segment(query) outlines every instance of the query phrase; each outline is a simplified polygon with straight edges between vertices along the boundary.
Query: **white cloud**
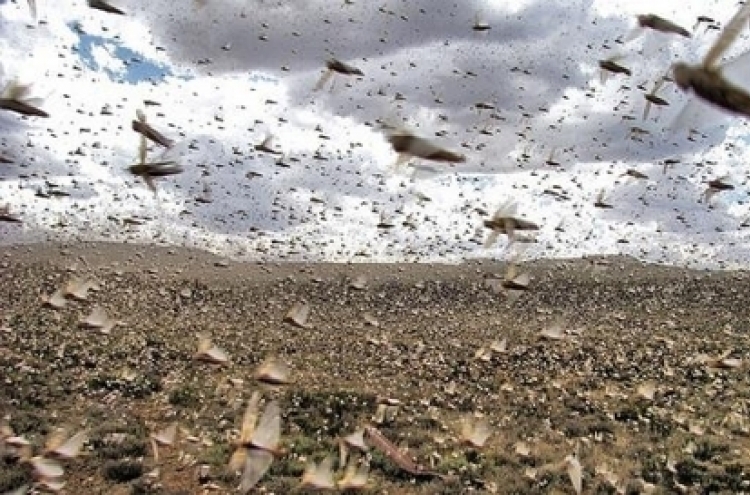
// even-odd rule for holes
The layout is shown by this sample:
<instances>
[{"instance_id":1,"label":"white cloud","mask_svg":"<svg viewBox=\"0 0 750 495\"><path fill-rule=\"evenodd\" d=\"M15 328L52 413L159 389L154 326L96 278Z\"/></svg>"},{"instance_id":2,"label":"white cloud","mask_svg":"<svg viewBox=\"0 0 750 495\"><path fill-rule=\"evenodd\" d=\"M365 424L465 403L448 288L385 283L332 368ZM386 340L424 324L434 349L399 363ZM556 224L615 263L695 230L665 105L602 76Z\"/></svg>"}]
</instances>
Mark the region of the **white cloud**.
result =
<instances>
[{"instance_id":1,"label":"white cloud","mask_svg":"<svg viewBox=\"0 0 750 495\"><path fill-rule=\"evenodd\" d=\"M25 227L0 225L0 243L49 235L166 242L205 248L232 255L347 260L365 252L376 259L461 260L469 257L504 256L503 244L487 252L479 246L482 218L476 207L491 211L508 197L516 199L521 213L542 224L538 243L527 247L527 256L575 256L594 253L625 253L656 261L687 262L706 266L749 261L748 234L738 226L747 215L745 175L750 154L743 121L722 116L707 137L688 142L684 131L671 135L663 130L690 98L670 86L660 92L671 104L652 113L659 120L639 121L644 103L639 84L648 89L675 59L698 61L715 34L701 35L690 41L649 33L623 48L614 41L632 26L631 14L651 12L653 5L641 2L520 2L511 6L479 1L456 7L453 2L388 3L383 13L370 1L342 7L336 2L290 2L281 10L266 3L210 0L206 9L174 8L172 2L123 2L126 18L86 9L85 2L66 2L66 9L40 4L42 23L32 28L24 2L0 4L0 46L6 75L33 81L50 119L23 119L11 114L0 115L0 152L17 160L0 171L0 200L24 217ZM469 161L417 182L391 169L396 158L373 122L398 114L418 133L468 155ZM179 143L170 153L184 162L185 174L159 180L159 201L125 169L136 160L138 138L129 125L146 98L162 105L145 108L150 122ZM707 5L697 2L660 2L658 12L690 28L696 14L710 14L722 22L732 16L736 3L724 0ZM365 71L363 79L339 79L333 91L311 91L330 52L347 59ZM635 72L631 78L612 77L602 86L596 61L616 51L631 53L623 62ZM712 209L698 202L707 180L728 173L737 180L736 190L718 195ZM252 148L270 132L286 166ZM494 26L485 37L470 31L476 11ZM72 196L44 199L36 195L49 181ZM592 202L601 189L608 191L613 210L595 209ZM651 131L640 143L626 138L631 125ZM481 100L495 103L497 119L472 107ZM620 177L630 167L649 174L647 182ZM84 53L76 28L86 32L91 54ZM676 157L682 160L663 175L662 160ZM393 219L394 229L377 229L382 215ZM143 226L123 226L125 218L147 218ZM544 164L553 148L560 169ZM138 78L159 75L161 65L172 73L151 81ZM563 192L570 200L557 200L549 191Z\"/></svg>"}]
</instances>

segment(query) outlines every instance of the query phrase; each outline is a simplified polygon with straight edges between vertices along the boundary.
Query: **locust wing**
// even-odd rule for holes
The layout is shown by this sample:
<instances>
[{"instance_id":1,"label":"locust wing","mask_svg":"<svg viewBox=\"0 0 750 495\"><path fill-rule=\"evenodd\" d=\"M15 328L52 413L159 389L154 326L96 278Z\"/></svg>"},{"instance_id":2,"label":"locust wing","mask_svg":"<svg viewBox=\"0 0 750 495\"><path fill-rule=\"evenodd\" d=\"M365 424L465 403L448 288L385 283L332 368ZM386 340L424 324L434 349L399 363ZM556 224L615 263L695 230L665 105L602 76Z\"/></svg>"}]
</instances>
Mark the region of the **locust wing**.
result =
<instances>
[{"instance_id":1,"label":"locust wing","mask_svg":"<svg viewBox=\"0 0 750 495\"><path fill-rule=\"evenodd\" d=\"M712 68L717 66L721 58L729 47L732 45L746 26L750 17L750 3L742 6L731 20L728 22L718 38L709 50L704 58L703 63L704 67L708 68Z\"/></svg>"},{"instance_id":2,"label":"locust wing","mask_svg":"<svg viewBox=\"0 0 750 495\"><path fill-rule=\"evenodd\" d=\"M274 451L278 446L280 435L280 420L281 422L280 407L277 401L271 401L266 407L256 426L251 438L251 445L257 448L270 451Z\"/></svg>"},{"instance_id":3,"label":"locust wing","mask_svg":"<svg viewBox=\"0 0 750 495\"><path fill-rule=\"evenodd\" d=\"M332 70L328 69L324 71L321 77L316 84L313 91L318 91L322 89L330 80L333 77L334 73Z\"/></svg>"},{"instance_id":4,"label":"locust wing","mask_svg":"<svg viewBox=\"0 0 750 495\"><path fill-rule=\"evenodd\" d=\"M240 493L246 494L256 485L269 469L274 459L273 454L267 451L258 449L249 449L246 454L245 464L239 488Z\"/></svg>"},{"instance_id":5,"label":"locust wing","mask_svg":"<svg viewBox=\"0 0 750 495\"><path fill-rule=\"evenodd\" d=\"M721 74L731 83L746 90L750 89L750 50L749 50L727 62L721 66Z\"/></svg>"},{"instance_id":6,"label":"locust wing","mask_svg":"<svg viewBox=\"0 0 750 495\"><path fill-rule=\"evenodd\" d=\"M261 396L260 392L255 391L248 402L248 405L243 416L243 420L241 426L240 443L250 443L256 428L258 422Z\"/></svg>"},{"instance_id":7,"label":"locust wing","mask_svg":"<svg viewBox=\"0 0 750 495\"><path fill-rule=\"evenodd\" d=\"M88 6L93 9L99 10L107 13L119 15L125 15L125 12L111 4L106 2L102 0L88 0Z\"/></svg>"}]
</instances>

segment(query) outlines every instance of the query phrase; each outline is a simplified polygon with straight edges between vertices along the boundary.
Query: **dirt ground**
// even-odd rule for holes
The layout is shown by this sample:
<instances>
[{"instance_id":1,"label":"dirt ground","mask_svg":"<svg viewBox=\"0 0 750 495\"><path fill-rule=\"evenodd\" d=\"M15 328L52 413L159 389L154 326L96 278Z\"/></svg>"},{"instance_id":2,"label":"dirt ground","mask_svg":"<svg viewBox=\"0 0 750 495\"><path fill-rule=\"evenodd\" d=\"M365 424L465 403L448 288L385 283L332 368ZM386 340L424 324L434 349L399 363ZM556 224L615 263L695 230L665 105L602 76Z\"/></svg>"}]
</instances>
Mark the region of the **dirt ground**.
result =
<instances>
[{"instance_id":1,"label":"dirt ground","mask_svg":"<svg viewBox=\"0 0 750 495\"><path fill-rule=\"evenodd\" d=\"M63 462L66 494L150 494L236 493L240 477L227 467L246 404L255 389L280 402L282 414L281 454L254 492L284 494L296 489L308 461L339 456L338 439L365 425L374 425L402 451L444 477L414 477L374 447L365 454L371 473L365 493L407 494L508 493L576 493L569 471L571 455L582 465L582 493L750 493L750 380L747 369L750 329L750 272L701 272L647 265L623 258L528 262L521 267L532 275L528 291L499 290L491 278L504 275L503 265L487 261L462 265L368 264L258 264L229 261L198 251L114 244L48 245L0 247L0 419L39 450L56 427L89 432L82 455ZM0 494L32 482L31 468L6 448L0 448ZM42 300L76 276L97 281L99 287L82 300L69 299L63 309L45 307ZM254 380L256 368L272 355L291 367L291 384L271 387ZM221 367L196 361L197 334L204 334L229 355L229 363ZM491 434L482 447L462 442L462 422L479 415L489 423ZM161 448L158 462L152 454L148 436L177 420L181 428L175 445ZM121 322L107 334L78 326L96 305ZM302 328L282 320L291 306L304 302L310 306L308 325ZM393 404L384 421L376 422L378 404Z\"/></svg>"}]
</instances>

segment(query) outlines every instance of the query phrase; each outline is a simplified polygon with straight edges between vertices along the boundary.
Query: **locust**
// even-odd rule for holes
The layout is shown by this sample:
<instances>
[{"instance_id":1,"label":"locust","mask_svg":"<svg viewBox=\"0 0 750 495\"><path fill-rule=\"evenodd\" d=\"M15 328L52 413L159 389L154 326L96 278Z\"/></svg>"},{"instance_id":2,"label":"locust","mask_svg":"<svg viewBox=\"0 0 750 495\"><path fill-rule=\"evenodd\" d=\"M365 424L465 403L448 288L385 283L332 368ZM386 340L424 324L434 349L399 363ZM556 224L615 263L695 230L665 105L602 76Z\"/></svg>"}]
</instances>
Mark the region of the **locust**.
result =
<instances>
[{"instance_id":1,"label":"locust","mask_svg":"<svg viewBox=\"0 0 750 495\"><path fill-rule=\"evenodd\" d=\"M273 136L269 134L264 139L260 144L254 145L254 150L275 155L279 155L282 153L275 150L272 145L273 141Z\"/></svg>"},{"instance_id":2,"label":"locust","mask_svg":"<svg viewBox=\"0 0 750 495\"><path fill-rule=\"evenodd\" d=\"M615 56L599 61L598 64L601 70L600 77L602 84L606 82L607 77L609 73L616 74L623 74L630 77L632 73L630 69L618 63L618 61L624 56L620 55L615 55Z\"/></svg>"},{"instance_id":3,"label":"locust","mask_svg":"<svg viewBox=\"0 0 750 495\"><path fill-rule=\"evenodd\" d=\"M679 88L686 92L692 92L701 99L728 112L750 118L750 94L744 89L726 79L722 70L727 68L727 64L720 66L719 61L726 51L738 37L750 18L750 3L742 6L725 27L718 38L705 56L701 64L697 65L690 65L684 62L673 63L671 70L674 81ZM746 53L730 62L733 66L741 62L748 62L745 58Z\"/></svg>"},{"instance_id":4,"label":"locust","mask_svg":"<svg viewBox=\"0 0 750 495\"><path fill-rule=\"evenodd\" d=\"M654 14L648 14L644 15L638 15L637 18L638 25L643 28L648 28L668 34L675 34L689 38L691 37L691 33L686 29L669 20Z\"/></svg>"},{"instance_id":5,"label":"locust","mask_svg":"<svg viewBox=\"0 0 750 495\"><path fill-rule=\"evenodd\" d=\"M163 135L147 123L147 120L144 112L140 109L136 111L137 119L132 120L132 129L155 143L167 148L173 146L174 142Z\"/></svg>"},{"instance_id":6,"label":"locust","mask_svg":"<svg viewBox=\"0 0 750 495\"><path fill-rule=\"evenodd\" d=\"M41 100L37 98L28 98L31 91L31 85L24 85L15 80L8 83L0 94L0 109L14 112L26 116L49 117L48 113L38 107Z\"/></svg>"},{"instance_id":7,"label":"locust","mask_svg":"<svg viewBox=\"0 0 750 495\"><path fill-rule=\"evenodd\" d=\"M243 416L240 437L236 443L237 447L229 461L230 468L234 471L242 471L242 475L239 492L244 494L249 492L267 472L276 456L282 455L279 445L281 422L281 416L278 402L274 401L268 402L261 415L260 409L262 396L256 390L248 402L247 408Z\"/></svg>"},{"instance_id":8,"label":"locust","mask_svg":"<svg viewBox=\"0 0 750 495\"><path fill-rule=\"evenodd\" d=\"M400 468L413 476L425 478L439 478L444 481L449 480L450 477L427 469L423 466L417 463L407 454L397 447L374 426L367 426L365 430L367 442L387 457Z\"/></svg>"},{"instance_id":9,"label":"locust","mask_svg":"<svg viewBox=\"0 0 750 495\"><path fill-rule=\"evenodd\" d=\"M702 15L697 17L696 22L693 27L693 31L694 31L703 23L705 23L711 25L715 24L716 21L712 18L707 16Z\"/></svg>"},{"instance_id":10,"label":"locust","mask_svg":"<svg viewBox=\"0 0 750 495\"><path fill-rule=\"evenodd\" d=\"M339 74L345 76L363 76L364 74L360 69L356 67L343 62L334 58L332 58L326 61L326 69L313 90L317 91L322 89L335 74Z\"/></svg>"},{"instance_id":11,"label":"locust","mask_svg":"<svg viewBox=\"0 0 750 495\"><path fill-rule=\"evenodd\" d=\"M664 83L667 79L662 76L655 84L653 90L649 93L643 95L646 100L646 104L644 108L643 119L644 120L648 119L649 112L652 104L659 106L665 106L669 105L669 102L656 94L658 90L662 87Z\"/></svg>"},{"instance_id":12,"label":"locust","mask_svg":"<svg viewBox=\"0 0 750 495\"><path fill-rule=\"evenodd\" d=\"M491 25L486 21L481 18L480 13L476 13L474 23L471 29L476 32L485 33L491 29Z\"/></svg>"},{"instance_id":13,"label":"locust","mask_svg":"<svg viewBox=\"0 0 750 495\"><path fill-rule=\"evenodd\" d=\"M552 149L548 158L545 162L546 165L554 167L560 166L560 162L554 159L555 149Z\"/></svg>"},{"instance_id":14,"label":"locust","mask_svg":"<svg viewBox=\"0 0 750 495\"><path fill-rule=\"evenodd\" d=\"M497 240L500 234L507 234L510 244L516 240L515 232L520 230L533 231L541 229L538 225L533 222L521 218L516 215L517 204L511 200L500 205L492 218L483 222L484 227L490 229L490 233L484 245L485 249L491 247Z\"/></svg>"},{"instance_id":15,"label":"locust","mask_svg":"<svg viewBox=\"0 0 750 495\"><path fill-rule=\"evenodd\" d=\"M184 172L183 167L175 160L164 157L160 160L147 162L147 137L160 144L169 143L170 147L172 142L165 138L146 123L146 115L138 109L137 114L138 120L133 122L133 128L141 135L140 140L138 163L132 165L128 167L128 171L132 174L141 177L152 192L156 194L157 190L155 185L154 178L174 175Z\"/></svg>"},{"instance_id":16,"label":"locust","mask_svg":"<svg viewBox=\"0 0 750 495\"><path fill-rule=\"evenodd\" d=\"M88 0L88 6L93 9L99 10L107 13L121 15L125 15L125 12L110 4L102 0Z\"/></svg>"},{"instance_id":17,"label":"locust","mask_svg":"<svg viewBox=\"0 0 750 495\"><path fill-rule=\"evenodd\" d=\"M22 223L22 220L16 215L11 213L9 205L0 206L0 222L17 223Z\"/></svg>"},{"instance_id":18,"label":"locust","mask_svg":"<svg viewBox=\"0 0 750 495\"><path fill-rule=\"evenodd\" d=\"M445 163L462 163L466 161L466 157L459 153L441 147L424 138L416 136L407 130L403 129L389 129L387 139L393 150L399 155L393 168L397 168L413 158L419 158L430 161Z\"/></svg>"},{"instance_id":19,"label":"locust","mask_svg":"<svg viewBox=\"0 0 750 495\"><path fill-rule=\"evenodd\" d=\"M717 194L724 191L734 190L735 186L730 182L728 176L725 176L707 181L707 187L702 196L702 200L706 203L710 205L711 199Z\"/></svg>"}]
</instances>

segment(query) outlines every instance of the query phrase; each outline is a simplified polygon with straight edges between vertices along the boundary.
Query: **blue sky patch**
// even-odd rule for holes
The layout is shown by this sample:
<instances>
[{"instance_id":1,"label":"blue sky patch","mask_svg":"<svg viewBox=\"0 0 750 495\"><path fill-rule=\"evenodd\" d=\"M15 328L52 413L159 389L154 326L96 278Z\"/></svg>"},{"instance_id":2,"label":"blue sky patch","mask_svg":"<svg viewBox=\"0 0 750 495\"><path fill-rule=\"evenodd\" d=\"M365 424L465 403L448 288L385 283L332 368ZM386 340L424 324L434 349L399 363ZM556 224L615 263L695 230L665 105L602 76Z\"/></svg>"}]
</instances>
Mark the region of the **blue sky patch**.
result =
<instances>
[{"instance_id":1,"label":"blue sky patch","mask_svg":"<svg viewBox=\"0 0 750 495\"><path fill-rule=\"evenodd\" d=\"M68 26L79 35L79 41L74 47L83 63L92 70L105 73L112 79L134 84L145 81L161 81L174 74L168 66L151 60L144 56L123 45L121 41L115 38L106 38L85 33L78 23L72 23ZM95 47L104 47L116 58L125 63L124 72L116 71L106 67L100 67L93 54Z\"/></svg>"}]
</instances>

